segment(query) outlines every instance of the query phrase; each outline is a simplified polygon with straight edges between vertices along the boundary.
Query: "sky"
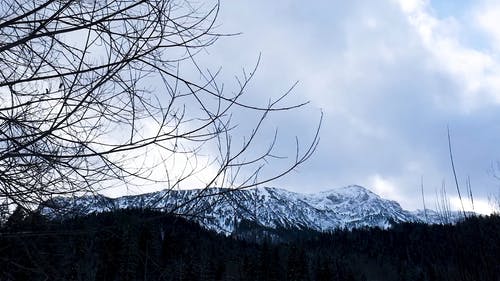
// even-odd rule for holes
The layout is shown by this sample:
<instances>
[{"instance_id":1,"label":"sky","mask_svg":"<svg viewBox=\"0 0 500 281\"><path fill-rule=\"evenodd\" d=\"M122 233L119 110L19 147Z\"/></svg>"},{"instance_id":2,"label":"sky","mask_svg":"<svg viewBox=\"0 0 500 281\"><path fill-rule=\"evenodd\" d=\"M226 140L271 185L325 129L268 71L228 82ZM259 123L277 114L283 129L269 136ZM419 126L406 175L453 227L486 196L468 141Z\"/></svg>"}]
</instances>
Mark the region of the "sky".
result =
<instances>
[{"instance_id":1,"label":"sky","mask_svg":"<svg viewBox=\"0 0 500 281\"><path fill-rule=\"evenodd\" d=\"M309 2L294 0L241 0L237 1L222 1L217 30L223 33L242 33L236 36L224 37L197 59L208 68L222 67L222 77L229 79L243 68L251 69L260 55L261 60L247 98L258 103L281 94L298 80L298 84L287 102L291 104L309 100L308 105L296 111L273 117L270 127L279 129L281 150L293 149L295 134L305 143L310 139L323 111L320 143L314 156L294 172L270 185L298 192L317 192L353 184L365 186L385 198L396 200L406 209L422 209L421 182L427 207L434 208L438 193L444 181L453 208L458 209L459 204L449 158L447 132L449 126L458 180L465 193L466 179L470 178L476 211L487 212L491 211L490 197L500 193L500 165L500 29L500 2L485 0L472 1L416 0L358 0L354 1L324 0Z\"/></svg>"}]
</instances>

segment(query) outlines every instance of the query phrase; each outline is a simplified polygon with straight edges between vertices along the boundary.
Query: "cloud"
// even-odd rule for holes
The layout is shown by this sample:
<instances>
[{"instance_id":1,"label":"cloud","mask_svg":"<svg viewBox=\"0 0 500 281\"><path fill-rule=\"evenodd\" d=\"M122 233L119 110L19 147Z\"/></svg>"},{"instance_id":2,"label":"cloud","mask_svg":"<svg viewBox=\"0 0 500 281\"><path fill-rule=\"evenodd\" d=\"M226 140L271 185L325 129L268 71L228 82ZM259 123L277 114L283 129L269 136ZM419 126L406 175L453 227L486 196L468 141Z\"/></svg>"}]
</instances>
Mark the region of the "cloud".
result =
<instances>
[{"instance_id":1,"label":"cloud","mask_svg":"<svg viewBox=\"0 0 500 281\"><path fill-rule=\"evenodd\" d=\"M461 38L466 22L461 22L458 18L450 17L441 19L434 16L429 2L419 1L419 5L415 5L405 9L406 1L399 0L410 22L420 37L424 46L430 53L435 61L434 67L450 75L462 87L458 97L460 108L465 111L476 110L489 103L500 103L500 84L498 78L500 74L499 61L491 50L479 50L467 44ZM500 13L500 5L487 1L487 3L475 8L474 19L483 30L490 35L490 40L497 44L500 40L500 35L496 28L497 17Z\"/></svg>"},{"instance_id":2,"label":"cloud","mask_svg":"<svg viewBox=\"0 0 500 281\"><path fill-rule=\"evenodd\" d=\"M454 196L450 198L450 207L455 210L462 210L462 206L465 211L471 211L476 212L482 214L490 214L494 211L494 207L490 201L482 199L478 200L476 199L475 198L473 202L467 198L462 198L462 203L460 200L458 196Z\"/></svg>"},{"instance_id":3,"label":"cloud","mask_svg":"<svg viewBox=\"0 0 500 281\"><path fill-rule=\"evenodd\" d=\"M371 181L370 185L369 185L373 190L375 193L384 198L385 198L397 201L404 201L405 198L399 194L399 190L396 184L391 179L385 178L380 175L376 174L376 175L372 176L370 181Z\"/></svg>"},{"instance_id":4,"label":"cloud","mask_svg":"<svg viewBox=\"0 0 500 281\"><path fill-rule=\"evenodd\" d=\"M242 35L223 39L208 51L209 55L200 59L208 66L223 66L224 77L228 81L245 66L252 65L261 51L262 61L247 97L253 102L267 102L269 96L278 96L298 79L299 83L289 103L311 100L309 106L300 111L272 117L269 127L280 127L280 151L293 153L293 135L309 136L312 132L321 108L325 113L320 145L317 152L309 162L287 177L275 182L274 185L297 191L311 192L349 184L361 184L378 190L390 198L398 198L404 208L421 208L420 179L424 175L426 199L434 197L436 188L443 181L452 183L446 134L446 126L450 125L457 167L461 183L468 174L472 179L475 196L481 201L498 188L498 184L489 171L492 163L500 157L500 125L498 114L500 99L500 66L496 49L477 43L479 32L468 26L470 20L480 14L485 4L468 7L472 12L463 12L464 7L455 7L452 13L444 13L431 1L388 0L384 1L317 1L308 5L296 0L259 2L249 1L222 2L220 30L227 32L243 32ZM495 45L495 35L488 33L487 42ZM496 32L491 22L491 32Z\"/></svg>"},{"instance_id":5,"label":"cloud","mask_svg":"<svg viewBox=\"0 0 500 281\"><path fill-rule=\"evenodd\" d=\"M497 29L500 23L500 4L495 1L482 1L476 8L473 13L473 23L483 32L489 37L490 46L496 49L497 51L500 50L500 30Z\"/></svg>"}]
</instances>

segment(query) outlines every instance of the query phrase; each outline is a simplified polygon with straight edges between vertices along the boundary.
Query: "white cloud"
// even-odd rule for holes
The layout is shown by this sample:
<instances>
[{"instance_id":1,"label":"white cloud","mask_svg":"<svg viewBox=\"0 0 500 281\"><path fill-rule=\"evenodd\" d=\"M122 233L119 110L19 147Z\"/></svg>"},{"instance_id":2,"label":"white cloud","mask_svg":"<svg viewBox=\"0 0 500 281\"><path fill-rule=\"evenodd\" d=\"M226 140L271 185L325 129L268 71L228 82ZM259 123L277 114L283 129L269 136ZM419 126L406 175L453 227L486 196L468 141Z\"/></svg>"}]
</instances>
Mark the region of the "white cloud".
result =
<instances>
[{"instance_id":1,"label":"white cloud","mask_svg":"<svg viewBox=\"0 0 500 281\"><path fill-rule=\"evenodd\" d=\"M370 187L373 191L381 197L401 202L407 201L407 198L405 198L401 195L397 185L393 181L392 179L386 178L378 174L371 176L370 183L371 181Z\"/></svg>"},{"instance_id":2,"label":"white cloud","mask_svg":"<svg viewBox=\"0 0 500 281\"><path fill-rule=\"evenodd\" d=\"M497 51L500 50L500 31L498 27L500 26L500 3L497 1L482 1L482 2L473 13L473 18L477 26L485 33L489 36L489 40Z\"/></svg>"},{"instance_id":3,"label":"white cloud","mask_svg":"<svg viewBox=\"0 0 500 281\"><path fill-rule=\"evenodd\" d=\"M426 183L426 199L432 202L435 188L444 180L451 182L446 140L446 124L451 125L456 151L456 164L461 176L470 175L477 188L478 197L485 198L497 185L485 171L493 160L500 159L500 121L497 114L500 101L500 64L495 54L490 50L479 49L464 40L464 27L470 23L452 14L443 19L434 13L431 1L390 0L386 1L318 1L307 6L298 0L258 2L248 0L223 3L221 20L225 31L244 33L239 37L224 39L223 43L211 50L209 58L216 66L223 65L230 75L253 62L261 50L264 58L249 95L256 100L279 94L295 81L300 80L293 101L311 100L312 106L303 111L275 119L275 125L286 135L298 134L306 136L317 120L316 108L323 108L325 113L320 145L316 154L296 172L272 185L298 191L315 191L350 184L363 184L384 196L398 200L406 208L421 208L420 179L423 175ZM281 149L287 145L280 142Z\"/></svg>"},{"instance_id":4,"label":"white cloud","mask_svg":"<svg viewBox=\"0 0 500 281\"><path fill-rule=\"evenodd\" d=\"M409 21L419 35L424 45L432 55L436 63L435 67L451 75L457 83L461 85L462 91L455 94L460 100L459 106L466 112L477 110L491 102L500 103L500 84L497 79L500 75L500 64L495 55L490 52L476 49L461 42L460 37L462 26L469 23L460 22L454 18L439 19L431 13L430 3L426 1L411 1L419 4L408 5L406 0L400 0L401 8L407 15ZM479 23L491 36L494 41L498 41L500 47L500 33L497 28L500 21L500 5L489 6L486 11L476 12L476 18Z\"/></svg>"},{"instance_id":5,"label":"white cloud","mask_svg":"<svg viewBox=\"0 0 500 281\"><path fill-rule=\"evenodd\" d=\"M399 4L400 4L403 11L407 13L411 13L422 9L424 6L428 4L428 1L420 0L398 0Z\"/></svg>"},{"instance_id":6,"label":"white cloud","mask_svg":"<svg viewBox=\"0 0 500 281\"><path fill-rule=\"evenodd\" d=\"M450 204L452 209L457 210L462 210L462 206L463 204L463 209L466 211L473 211L477 213L484 214L490 214L494 212L494 209L491 203L487 200L478 198L474 198L474 202L471 201L465 198L462 198L462 204L461 202L458 196L454 196L450 198Z\"/></svg>"}]
</instances>

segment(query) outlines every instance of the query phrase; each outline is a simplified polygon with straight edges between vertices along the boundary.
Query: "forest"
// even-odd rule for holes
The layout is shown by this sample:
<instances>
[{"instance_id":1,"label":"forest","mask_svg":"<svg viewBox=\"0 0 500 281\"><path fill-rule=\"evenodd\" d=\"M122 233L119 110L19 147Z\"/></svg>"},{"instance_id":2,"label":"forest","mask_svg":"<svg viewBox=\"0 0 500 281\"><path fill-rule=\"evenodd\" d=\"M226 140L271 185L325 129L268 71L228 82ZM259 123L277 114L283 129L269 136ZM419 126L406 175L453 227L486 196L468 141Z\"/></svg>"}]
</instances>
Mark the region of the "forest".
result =
<instances>
[{"instance_id":1,"label":"forest","mask_svg":"<svg viewBox=\"0 0 500 281\"><path fill-rule=\"evenodd\" d=\"M234 235L227 236L206 230L200 226L185 219L149 210L119 210L114 212L96 214L59 221L52 221L38 215L27 215L20 211L13 214L0 230L0 280L272 280L489 280L500 280L500 215L471 217L454 225L398 224L389 229L370 228L349 230L345 229L327 233L295 229L267 230L244 221Z\"/></svg>"}]
</instances>

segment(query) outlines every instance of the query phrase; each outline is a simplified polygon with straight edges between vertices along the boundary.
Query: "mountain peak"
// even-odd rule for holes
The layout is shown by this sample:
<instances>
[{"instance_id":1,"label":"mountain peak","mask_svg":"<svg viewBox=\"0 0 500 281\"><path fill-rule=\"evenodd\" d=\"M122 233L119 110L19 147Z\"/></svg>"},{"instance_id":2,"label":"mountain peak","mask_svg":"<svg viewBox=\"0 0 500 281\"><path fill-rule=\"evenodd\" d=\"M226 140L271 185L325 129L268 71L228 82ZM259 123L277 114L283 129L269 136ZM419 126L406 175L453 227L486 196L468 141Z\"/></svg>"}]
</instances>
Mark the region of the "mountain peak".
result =
<instances>
[{"instance_id":1,"label":"mountain peak","mask_svg":"<svg viewBox=\"0 0 500 281\"><path fill-rule=\"evenodd\" d=\"M339 193L340 194L344 194L348 196L351 195L358 195L362 194L373 195L379 197L378 195L374 193L370 190L362 186L358 185L349 185L347 186L334 189L330 190L333 192Z\"/></svg>"}]
</instances>

